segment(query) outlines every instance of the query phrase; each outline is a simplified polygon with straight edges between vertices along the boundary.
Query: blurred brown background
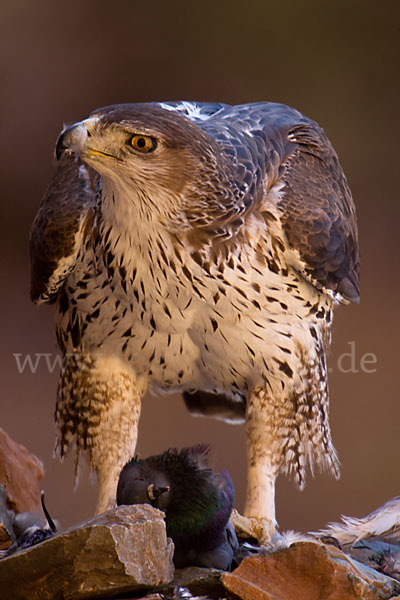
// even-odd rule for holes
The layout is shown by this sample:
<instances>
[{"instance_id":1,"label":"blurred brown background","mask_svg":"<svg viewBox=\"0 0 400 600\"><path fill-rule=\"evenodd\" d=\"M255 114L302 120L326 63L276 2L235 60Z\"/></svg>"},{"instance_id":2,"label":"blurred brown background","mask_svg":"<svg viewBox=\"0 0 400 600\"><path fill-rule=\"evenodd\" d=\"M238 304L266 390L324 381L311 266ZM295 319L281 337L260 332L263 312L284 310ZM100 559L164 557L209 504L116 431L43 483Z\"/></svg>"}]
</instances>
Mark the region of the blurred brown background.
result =
<instances>
[{"instance_id":1,"label":"blurred brown background","mask_svg":"<svg viewBox=\"0 0 400 600\"><path fill-rule=\"evenodd\" d=\"M357 203L362 251L362 303L337 310L331 358L331 422L335 444L342 462L342 479L338 482L322 475L310 480L302 494L283 476L278 483L278 517L281 528L314 529L344 513L360 517L399 492L399 444L400 422L398 347L399 332L399 147L400 3L396 1L341 0L323 1L177 1L93 0L58 2L51 0L2 0L0 11L2 24L0 101L1 137L1 355L2 385L0 426L44 461L47 474L44 483L49 511L66 526L93 513L96 491L84 472L77 491L73 492L73 459L61 464L52 458L54 439L53 417L58 369L49 374L43 358L34 374L28 368L20 375L13 354L56 353L51 307L34 308L29 301L28 231L53 169L52 156L55 140L63 124L84 118L94 108L111 103L176 99L217 100L230 103L270 100L290 104L321 123L338 152ZM173 447L208 441L214 447L215 466L229 469L237 487L237 507L242 510L245 484L244 428L189 416L180 398L148 398L144 402L138 449L143 456ZM361 359L367 352L375 355L378 362L364 365L377 371L368 373L361 369ZM355 360L339 357L354 348Z\"/></svg>"}]
</instances>

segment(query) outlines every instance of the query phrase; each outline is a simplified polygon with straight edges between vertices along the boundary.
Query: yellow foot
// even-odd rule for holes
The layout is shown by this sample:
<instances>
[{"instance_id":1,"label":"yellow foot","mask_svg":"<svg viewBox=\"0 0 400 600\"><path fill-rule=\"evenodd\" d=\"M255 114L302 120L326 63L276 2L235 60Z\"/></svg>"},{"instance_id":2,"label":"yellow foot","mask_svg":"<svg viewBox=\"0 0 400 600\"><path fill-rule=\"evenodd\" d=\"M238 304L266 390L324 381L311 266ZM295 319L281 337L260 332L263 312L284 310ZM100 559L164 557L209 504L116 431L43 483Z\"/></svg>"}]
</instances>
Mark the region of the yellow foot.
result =
<instances>
[{"instance_id":1,"label":"yellow foot","mask_svg":"<svg viewBox=\"0 0 400 600\"><path fill-rule=\"evenodd\" d=\"M279 535L276 529L277 524L269 519L253 517L246 517L238 513L239 512L234 508L230 519L235 529L238 536L242 538L252 538L256 539L259 545L262 546L271 547L275 545Z\"/></svg>"}]
</instances>

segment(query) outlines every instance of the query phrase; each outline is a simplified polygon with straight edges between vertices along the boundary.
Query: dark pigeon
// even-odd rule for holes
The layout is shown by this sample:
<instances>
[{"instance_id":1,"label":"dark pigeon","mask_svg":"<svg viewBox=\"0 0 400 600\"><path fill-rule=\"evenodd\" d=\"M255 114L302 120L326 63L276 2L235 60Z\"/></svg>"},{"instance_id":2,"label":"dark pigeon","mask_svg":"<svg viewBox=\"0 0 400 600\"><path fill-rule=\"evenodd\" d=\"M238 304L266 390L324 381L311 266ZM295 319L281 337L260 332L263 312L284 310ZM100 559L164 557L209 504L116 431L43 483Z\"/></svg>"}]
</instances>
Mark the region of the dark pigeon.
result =
<instances>
[{"instance_id":1,"label":"dark pigeon","mask_svg":"<svg viewBox=\"0 0 400 600\"><path fill-rule=\"evenodd\" d=\"M167 535L172 538L175 546L174 563L176 567L197 566L229 570L239 547L235 531L229 520L233 508L234 498L234 488L232 480L227 471L215 472L210 468L208 458L210 448L204 444L190 448L170 449L161 454L142 459L136 457L126 464L120 474L117 491L117 505L147 503L164 511L166 515Z\"/></svg>"}]
</instances>

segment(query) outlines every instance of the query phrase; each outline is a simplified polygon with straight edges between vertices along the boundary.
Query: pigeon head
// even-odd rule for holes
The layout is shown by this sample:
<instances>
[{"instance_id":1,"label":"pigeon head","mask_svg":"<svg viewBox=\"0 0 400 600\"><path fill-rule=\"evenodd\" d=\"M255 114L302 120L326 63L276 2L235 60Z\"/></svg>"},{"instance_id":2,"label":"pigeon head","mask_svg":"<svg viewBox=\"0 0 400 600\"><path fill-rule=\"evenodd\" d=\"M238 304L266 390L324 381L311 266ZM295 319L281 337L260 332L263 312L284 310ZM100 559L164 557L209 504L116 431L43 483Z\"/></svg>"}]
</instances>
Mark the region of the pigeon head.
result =
<instances>
[{"instance_id":1,"label":"pigeon head","mask_svg":"<svg viewBox=\"0 0 400 600\"><path fill-rule=\"evenodd\" d=\"M136 457L124 467L120 475L117 491L117 504L148 504L165 511L170 501L170 487L166 476L150 464L142 461Z\"/></svg>"}]
</instances>

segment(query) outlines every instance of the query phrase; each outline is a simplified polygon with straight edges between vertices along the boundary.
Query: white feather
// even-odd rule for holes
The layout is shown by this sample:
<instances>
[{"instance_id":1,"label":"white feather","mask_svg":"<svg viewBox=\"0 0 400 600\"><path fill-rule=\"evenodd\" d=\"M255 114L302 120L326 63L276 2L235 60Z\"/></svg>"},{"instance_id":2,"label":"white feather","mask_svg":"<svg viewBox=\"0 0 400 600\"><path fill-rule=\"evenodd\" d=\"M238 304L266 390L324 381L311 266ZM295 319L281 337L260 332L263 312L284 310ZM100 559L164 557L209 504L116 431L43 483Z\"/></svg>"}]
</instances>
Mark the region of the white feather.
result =
<instances>
[{"instance_id":1,"label":"white feather","mask_svg":"<svg viewBox=\"0 0 400 600\"><path fill-rule=\"evenodd\" d=\"M167 110L175 111L183 113L192 120L200 119L201 120L205 120L209 119L210 115L201 112L201 107L193 102L183 101L176 106L172 106L167 104L161 103L160 104L161 107Z\"/></svg>"},{"instance_id":2,"label":"white feather","mask_svg":"<svg viewBox=\"0 0 400 600\"><path fill-rule=\"evenodd\" d=\"M380 507L363 518L359 518L342 516L343 523L329 523L326 529L311 533L318 536L326 535L335 537L339 541L344 544L354 544L363 539L373 536L380 536L385 535L393 537L400 540L400 495L388 501Z\"/></svg>"}]
</instances>

